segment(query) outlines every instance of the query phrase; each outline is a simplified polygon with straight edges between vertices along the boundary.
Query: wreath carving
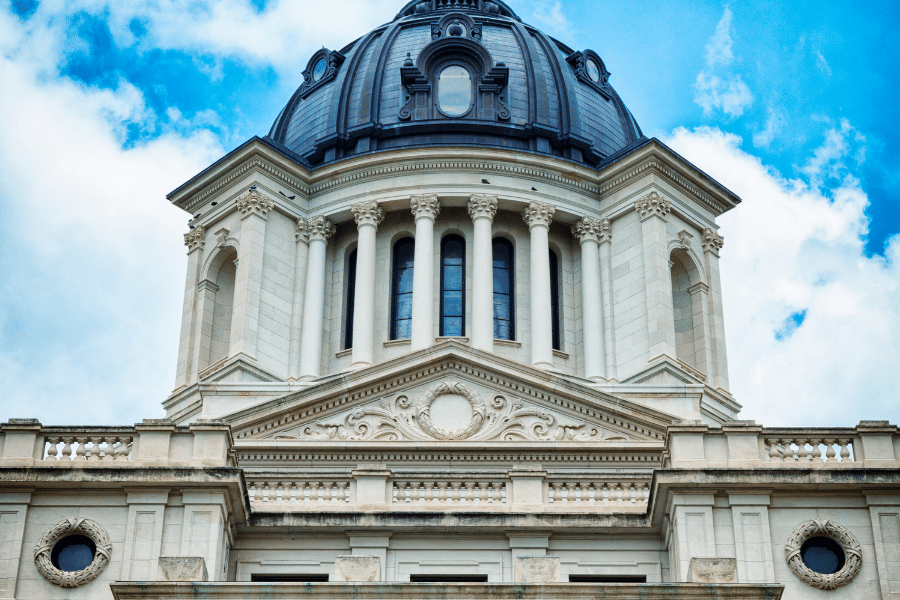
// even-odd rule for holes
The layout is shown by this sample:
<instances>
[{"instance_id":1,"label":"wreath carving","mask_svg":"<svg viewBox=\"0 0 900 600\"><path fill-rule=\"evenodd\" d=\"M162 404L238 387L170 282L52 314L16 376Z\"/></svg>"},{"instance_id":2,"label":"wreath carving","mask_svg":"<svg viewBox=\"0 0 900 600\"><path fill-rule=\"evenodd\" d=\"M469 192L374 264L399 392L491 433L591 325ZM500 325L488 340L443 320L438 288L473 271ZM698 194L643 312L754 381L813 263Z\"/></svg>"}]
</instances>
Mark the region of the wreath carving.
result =
<instances>
[{"instance_id":1,"label":"wreath carving","mask_svg":"<svg viewBox=\"0 0 900 600\"><path fill-rule=\"evenodd\" d=\"M792 532L787 541L785 548L786 561L790 569L797 578L810 586L825 590L831 590L848 584L860 571L862 560L860 545L850 531L834 521L817 519L807 521L797 526ZM804 563L801 554L801 549L804 543L814 537L825 537L831 539L840 545L845 554L845 562L843 567L834 574L824 574L813 571Z\"/></svg>"},{"instance_id":2,"label":"wreath carving","mask_svg":"<svg viewBox=\"0 0 900 600\"><path fill-rule=\"evenodd\" d=\"M85 518L69 518L55 524L44 533L35 548L34 557L37 569L44 578L56 585L66 588L78 587L96 579L108 565L110 561L112 546L107 532L96 522ZM83 570L71 572L62 570L53 565L51 558L52 551L57 542L71 535L82 535L89 538L95 545L96 549L93 560L89 566Z\"/></svg>"},{"instance_id":3,"label":"wreath carving","mask_svg":"<svg viewBox=\"0 0 900 600\"><path fill-rule=\"evenodd\" d=\"M416 406L415 415L416 422L422 430L435 439L447 441L467 439L478 432L486 421L486 412L485 403L477 393L461 383L449 383L445 382L434 386L422 396ZM430 408L433 402L442 395L458 395L464 397L470 404L472 408L472 417L467 427L457 430L447 431L434 425L430 416Z\"/></svg>"}]
</instances>

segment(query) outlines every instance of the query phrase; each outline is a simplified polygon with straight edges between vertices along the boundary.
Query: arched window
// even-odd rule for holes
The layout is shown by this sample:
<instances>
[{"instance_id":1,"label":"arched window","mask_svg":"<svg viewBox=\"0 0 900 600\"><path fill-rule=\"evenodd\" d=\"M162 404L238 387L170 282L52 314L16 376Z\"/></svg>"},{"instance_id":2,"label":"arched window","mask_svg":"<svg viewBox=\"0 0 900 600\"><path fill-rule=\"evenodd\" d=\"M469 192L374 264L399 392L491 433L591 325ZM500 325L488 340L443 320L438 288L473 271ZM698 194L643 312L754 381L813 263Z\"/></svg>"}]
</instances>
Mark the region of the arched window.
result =
<instances>
[{"instance_id":1,"label":"arched window","mask_svg":"<svg viewBox=\"0 0 900 600\"><path fill-rule=\"evenodd\" d=\"M462 237L457 235L448 235L441 241L441 262L440 283L441 287L440 308L440 326L439 331L441 336L465 336L465 243Z\"/></svg>"},{"instance_id":2,"label":"arched window","mask_svg":"<svg viewBox=\"0 0 900 600\"><path fill-rule=\"evenodd\" d=\"M514 252L512 244L508 240L501 238L495 238L492 245L493 265L494 338L498 339L515 340L514 295Z\"/></svg>"},{"instance_id":3,"label":"arched window","mask_svg":"<svg viewBox=\"0 0 900 600\"><path fill-rule=\"evenodd\" d=\"M460 117L466 115L471 109L473 104L472 78L469 70L458 64L452 64L443 68L438 77L437 96L439 110L449 117Z\"/></svg>"},{"instance_id":4,"label":"arched window","mask_svg":"<svg viewBox=\"0 0 900 600\"><path fill-rule=\"evenodd\" d=\"M676 357L705 372L705 355L702 322L699 318L695 324L694 315L700 312L699 304L696 308L693 303L701 301L701 297L698 293L696 298L692 296L693 282L700 280L696 267L688 254L682 250L676 250L671 253L670 258L672 264L671 271L673 313L676 344Z\"/></svg>"},{"instance_id":5,"label":"arched window","mask_svg":"<svg viewBox=\"0 0 900 600\"><path fill-rule=\"evenodd\" d=\"M394 243L393 256L391 331L390 340L411 338L411 326L413 291L414 243L413 238L404 238Z\"/></svg>"},{"instance_id":6,"label":"arched window","mask_svg":"<svg viewBox=\"0 0 900 600\"><path fill-rule=\"evenodd\" d=\"M559 260L556 254L552 249L549 252L550 276L551 302L552 336L552 348L555 350L561 350L561 333L560 310Z\"/></svg>"},{"instance_id":7,"label":"arched window","mask_svg":"<svg viewBox=\"0 0 900 600\"><path fill-rule=\"evenodd\" d=\"M346 273L345 275L346 287L345 291L346 303L344 329L344 349L348 349L352 348L353 340L353 325L355 301L356 268L357 258L357 251L354 249L349 255L346 262Z\"/></svg>"},{"instance_id":8,"label":"arched window","mask_svg":"<svg viewBox=\"0 0 900 600\"><path fill-rule=\"evenodd\" d=\"M230 347L230 339L236 275L236 265L237 255L233 247L227 246L215 257L207 276L207 281L213 284L214 292L213 296L212 319L209 328L210 341L208 358L206 366L215 364L229 355Z\"/></svg>"}]
</instances>

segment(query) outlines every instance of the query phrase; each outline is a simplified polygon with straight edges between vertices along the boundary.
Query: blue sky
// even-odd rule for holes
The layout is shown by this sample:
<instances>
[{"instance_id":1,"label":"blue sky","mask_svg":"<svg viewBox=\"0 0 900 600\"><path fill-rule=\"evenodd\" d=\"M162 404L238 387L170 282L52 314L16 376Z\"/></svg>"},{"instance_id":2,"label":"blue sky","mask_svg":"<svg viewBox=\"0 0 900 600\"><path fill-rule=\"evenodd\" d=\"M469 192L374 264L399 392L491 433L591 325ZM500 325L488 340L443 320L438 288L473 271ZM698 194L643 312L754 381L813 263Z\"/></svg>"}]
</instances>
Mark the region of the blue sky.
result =
<instances>
[{"instance_id":1,"label":"blue sky","mask_svg":"<svg viewBox=\"0 0 900 600\"><path fill-rule=\"evenodd\" d=\"M165 203L164 194L252 135L263 135L298 83L309 56L320 47L339 48L395 15L402 2L335 0L326 8L315 2L168 0L111 3L103 0L8 0L0 9L0 76L8 89L0 103L5 132L0 141L0 261L0 376L7 383L0 416L36 416L49 423L73 421L126 423L157 415L173 380L185 258L179 241L187 217ZM521 17L575 48L597 50L612 74L611 81L648 136L658 136L744 198L743 206L723 217L726 310L733 391L746 408L744 416L770 424L851 424L862 418L900 419L892 390L900 389L900 318L896 234L900 229L900 144L894 76L900 72L900 9L895 2L698 2L637 3L626 0L605 2L509 2Z\"/></svg>"}]
</instances>

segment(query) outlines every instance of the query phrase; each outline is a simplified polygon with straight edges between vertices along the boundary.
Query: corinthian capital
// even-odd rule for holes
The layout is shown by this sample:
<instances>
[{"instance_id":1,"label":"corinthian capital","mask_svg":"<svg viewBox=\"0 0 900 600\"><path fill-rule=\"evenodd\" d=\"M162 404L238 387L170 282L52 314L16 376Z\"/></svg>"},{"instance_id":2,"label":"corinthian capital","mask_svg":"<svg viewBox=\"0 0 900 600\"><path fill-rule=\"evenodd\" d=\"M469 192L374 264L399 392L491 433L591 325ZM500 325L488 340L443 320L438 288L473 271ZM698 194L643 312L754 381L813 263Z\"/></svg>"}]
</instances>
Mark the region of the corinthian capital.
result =
<instances>
[{"instance_id":1,"label":"corinthian capital","mask_svg":"<svg viewBox=\"0 0 900 600\"><path fill-rule=\"evenodd\" d=\"M531 201L525 208L523 212L523 220L529 225L529 230L536 226L541 226L548 227L552 221L552 217L555 212L555 207L546 203L538 201Z\"/></svg>"},{"instance_id":2,"label":"corinthian capital","mask_svg":"<svg viewBox=\"0 0 900 600\"><path fill-rule=\"evenodd\" d=\"M474 194L470 196L468 203L468 213L473 220L478 218L485 217L492 221L496 213L498 202L498 196L478 194Z\"/></svg>"},{"instance_id":3,"label":"corinthian capital","mask_svg":"<svg viewBox=\"0 0 900 600\"><path fill-rule=\"evenodd\" d=\"M305 232L310 241L319 240L326 241L334 235L336 228L332 222L323 216L317 216L306 220ZM299 221L298 223L298 234L299 232Z\"/></svg>"},{"instance_id":4,"label":"corinthian capital","mask_svg":"<svg viewBox=\"0 0 900 600\"><path fill-rule=\"evenodd\" d=\"M702 233L702 237L701 241L704 252L708 252L713 254L718 257L724 243L724 238L716 233L715 231L710 228L705 228Z\"/></svg>"},{"instance_id":5,"label":"corinthian capital","mask_svg":"<svg viewBox=\"0 0 900 600\"><path fill-rule=\"evenodd\" d=\"M580 243L591 241L600 242L601 232L601 223L599 220L585 216L573 225L571 228L572 235L578 239Z\"/></svg>"},{"instance_id":6,"label":"corinthian capital","mask_svg":"<svg viewBox=\"0 0 900 600\"><path fill-rule=\"evenodd\" d=\"M309 235L310 229L309 220L304 217L299 217L296 224L295 239L297 243L301 242L305 243L309 243Z\"/></svg>"},{"instance_id":7,"label":"corinthian capital","mask_svg":"<svg viewBox=\"0 0 900 600\"><path fill-rule=\"evenodd\" d=\"M184 235L184 242L188 249L188 254L198 249L202 250L205 244L205 227L202 225L197 225Z\"/></svg>"},{"instance_id":8,"label":"corinthian capital","mask_svg":"<svg viewBox=\"0 0 900 600\"><path fill-rule=\"evenodd\" d=\"M671 211L671 202L654 191L641 198L635 202L635 208L638 213L642 221L648 218L655 216L665 220L665 216Z\"/></svg>"},{"instance_id":9,"label":"corinthian capital","mask_svg":"<svg viewBox=\"0 0 900 600\"><path fill-rule=\"evenodd\" d=\"M374 200L369 200L358 203L351 206L351 210L353 214L358 227L365 225L372 225L377 229L378 225L382 222L384 218L383 211Z\"/></svg>"},{"instance_id":10,"label":"corinthian capital","mask_svg":"<svg viewBox=\"0 0 900 600\"><path fill-rule=\"evenodd\" d=\"M411 211L415 219L423 218L427 218L433 221L438 215L440 211L439 201L437 196L433 194L427 194L412 196L410 201Z\"/></svg>"},{"instance_id":11,"label":"corinthian capital","mask_svg":"<svg viewBox=\"0 0 900 600\"><path fill-rule=\"evenodd\" d=\"M256 214L264 218L267 214L275 205L273 201L262 194L259 190L254 188L249 190L237 199L237 205L242 214L242 220L252 214Z\"/></svg>"}]
</instances>

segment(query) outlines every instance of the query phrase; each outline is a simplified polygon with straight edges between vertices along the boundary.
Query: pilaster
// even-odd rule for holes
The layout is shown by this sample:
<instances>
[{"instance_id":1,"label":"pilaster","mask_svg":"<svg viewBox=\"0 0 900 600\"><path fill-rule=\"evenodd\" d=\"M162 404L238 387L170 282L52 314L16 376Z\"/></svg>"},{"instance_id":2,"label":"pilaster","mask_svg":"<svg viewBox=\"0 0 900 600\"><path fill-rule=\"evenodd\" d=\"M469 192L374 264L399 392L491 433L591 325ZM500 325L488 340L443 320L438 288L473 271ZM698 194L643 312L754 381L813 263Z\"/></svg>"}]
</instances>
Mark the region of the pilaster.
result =
<instances>
[{"instance_id":1,"label":"pilaster","mask_svg":"<svg viewBox=\"0 0 900 600\"><path fill-rule=\"evenodd\" d=\"M188 250L188 263L186 275L176 377L176 388L186 386L196 381L196 371L191 368L194 347L199 341L196 335L198 319L202 318L197 300L198 292L197 288L202 263L201 259L205 243L206 228L202 225L197 225L184 235L184 243Z\"/></svg>"},{"instance_id":2,"label":"pilaster","mask_svg":"<svg viewBox=\"0 0 900 600\"><path fill-rule=\"evenodd\" d=\"M493 353L493 276L492 253L492 223L498 207L498 196L476 194L470 196L468 203L468 212L473 221L474 232L473 237L472 317L471 334L472 347Z\"/></svg>"},{"instance_id":3,"label":"pilaster","mask_svg":"<svg viewBox=\"0 0 900 600\"><path fill-rule=\"evenodd\" d=\"M714 496L710 494L692 494L672 493L670 515L673 539L672 549L675 555L670 557L671 575L673 582L687 582L689 578L690 564L691 558L716 558L715 536L713 516Z\"/></svg>"},{"instance_id":4,"label":"pilaster","mask_svg":"<svg viewBox=\"0 0 900 600\"><path fill-rule=\"evenodd\" d=\"M302 374L300 370L303 313L306 279L308 263L310 237L309 233L311 228L308 219L301 217L297 220L295 236L295 248L294 281L292 305L289 361L289 380L298 380Z\"/></svg>"},{"instance_id":5,"label":"pilaster","mask_svg":"<svg viewBox=\"0 0 900 600\"><path fill-rule=\"evenodd\" d=\"M720 236L713 230L709 228L705 228L702 233L701 241L704 254L704 266L709 282L708 312L709 316L709 341L712 364L710 384L716 388L728 391L728 370L726 354L724 322L724 313L719 266L719 253L724 243L724 238Z\"/></svg>"},{"instance_id":6,"label":"pilaster","mask_svg":"<svg viewBox=\"0 0 900 600\"><path fill-rule=\"evenodd\" d=\"M637 200L634 206L640 217L643 249L647 321L648 333L648 360L652 360L662 355L666 355L674 359L676 355L675 346L674 317L672 307L672 291L666 228L666 216L671 210L671 202L654 191Z\"/></svg>"},{"instance_id":7,"label":"pilaster","mask_svg":"<svg viewBox=\"0 0 900 600\"><path fill-rule=\"evenodd\" d=\"M156 579L161 548L165 515L165 509L168 499L168 489L154 490L141 489L139 490L127 490L128 518L126 526L125 541L122 548L122 568L121 579L135 581L151 581Z\"/></svg>"},{"instance_id":8,"label":"pilaster","mask_svg":"<svg viewBox=\"0 0 900 600\"><path fill-rule=\"evenodd\" d=\"M606 376L607 380L615 381L617 377L617 362L615 338L615 316L612 279L612 231L610 219L606 218L600 220L600 229L598 238L600 261L600 270L602 293L602 308L606 363Z\"/></svg>"},{"instance_id":9,"label":"pilaster","mask_svg":"<svg viewBox=\"0 0 900 600\"><path fill-rule=\"evenodd\" d=\"M6 487L0 494L0 600L12 600L16 597L16 589L21 560L23 555L28 559L27 553L23 547L25 526L32 493L31 489L14 489Z\"/></svg>"},{"instance_id":10,"label":"pilaster","mask_svg":"<svg viewBox=\"0 0 900 600\"><path fill-rule=\"evenodd\" d=\"M752 494L729 494L729 503L731 507L739 583L761 583L775 581L775 575L773 553L768 515L768 507L770 503L770 496L766 493L756 493Z\"/></svg>"}]
</instances>

